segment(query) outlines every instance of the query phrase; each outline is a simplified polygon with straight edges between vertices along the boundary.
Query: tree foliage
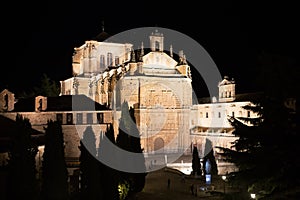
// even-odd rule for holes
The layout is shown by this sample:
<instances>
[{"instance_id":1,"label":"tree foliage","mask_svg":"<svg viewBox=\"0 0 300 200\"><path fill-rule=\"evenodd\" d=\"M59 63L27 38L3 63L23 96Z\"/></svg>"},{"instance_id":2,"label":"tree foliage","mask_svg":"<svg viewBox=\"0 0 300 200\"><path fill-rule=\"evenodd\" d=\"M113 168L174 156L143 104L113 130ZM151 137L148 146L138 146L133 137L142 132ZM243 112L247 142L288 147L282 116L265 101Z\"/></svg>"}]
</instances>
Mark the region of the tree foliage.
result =
<instances>
[{"instance_id":1,"label":"tree foliage","mask_svg":"<svg viewBox=\"0 0 300 200\"><path fill-rule=\"evenodd\" d=\"M49 199L62 200L68 199L68 173L65 160L64 147L64 142L62 128L60 122L56 121L49 120L45 129L45 145L43 157L42 168L42 183L41 198L47 200Z\"/></svg>"},{"instance_id":2,"label":"tree foliage","mask_svg":"<svg viewBox=\"0 0 300 200\"><path fill-rule=\"evenodd\" d=\"M201 170L201 166L200 159L197 147L195 145L193 148L192 156L193 154L192 159L192 175L202 176L200 175L202 175Z\"/></svg>"},{"instance_id":3,"label":"tree foliage","mask_svg":"<svg viewBox=\"0 0 300 200\"><path fill-rule=\"evenodd\" d=\"M41 96L52 97L59 96L60 92L60 88L59 84L55 81L49 78L47 74L44 73L41 78L40 81L37 86L33 87L33 89L27 91L23 91L19 96L24 98L31 97L35 97L41 95Z\"/></svg>"},{"instance_id":4,"label":"tree foliage","mask_svg":"<svg viewBox=\"0 0 300 200\"><path fill-rule=\"evenodd\" d=\"M31 137L32 133L31 123L30 123L29 119L25 118L21 115L17 114L16 119L17 132L14 133L13 138L13 142L12 147L9 152L9 156L8 165L9 172L8 195L13 199L22 199L20 198L36 199L37 188L36 169L35 157L38 151L36 144L33 141Z\"/></svg>"},{"instance_id":5,"label":"tree foliage","mask_svg":"<svg viewBox=\"0 0 300 200\"><path fill-rule=\"evenodd\" d=\"M143 151L141 147L140 138L140 134L138 129L136 125L136 120L134 114L134 109L129 107L127 102L123 102L122 107L121 118L119 124L119 130L116 141L117 146L125 150L136 153L139 153L141 159L136 163L131 163L132 165L144 167L145 171L146 171L144 155L142 153ZM136 173L120 172L121 176L121 183L127 182L129 184L130 188L128 195L133 195L141 191L144 187L145 183L145 179L146 173Z\"/></svg>"},{"instance_id":6,"label":"tree foliage","mask_svg":"<svg viewBox=\"0 0 300 200\"><path fill-rule=\"evenodd\" d=\"M119 184L120 175L118 170L112 168L106 163L99 162L101 174L100 175L101 183L101 187L103 190L103 199L119 199L118 182ZM100 141L98 151L98 158L101 162L100 156L103 156L103 154L113 157L115 156L113 151L111 151L111 146L109 145L115 145L115 141L113 124L109 124L105 133L105 134L100 137Z\"/></svg>"},{"instance_id":7,"label":"tree foliage","mask_svg":"<svg viewBox=\"0 0 300 200\"><path fill-rule=\"evenodd\" d=\"M80 154L80 166L81 188L81 199L99 199L102 193L100 182L100 173L99 162L96 158L97 154L96 145L96 139L95 134L91 126L88 126L83 133L83 136L80 142L80 146L79 148L81 153Z\"/></svg>"},{"instance_id":8,"label":"tree foliage","mask_svg":"<svg viewBox=\"0 0 300 200\"><path fill-rule=\"evenodd\" d=\"M239 171L233 174L233 180L246 185L249 191L271 199L273 195L298 187L300 180L297 176L300 165L298 161L299 157L297 139L296 114L295 110L289 108L286 104L286 100L291 97L295 98L296 96L290 83L295 83L290 75L291 80L287 80L286 74L290 74L290 71L286 72L283 69L291 66L286 62L284 62L282 57L268 55L267 57L263 58L261 63L262 73L258 76L263 92L260 98L252 100L253 105L248 105L243 108L258 114L258 118L229 118L230 122L236 130L232 133L240 138L233 143L234 149L221 148L224 153L220 154L225 157L227 161L235 163ZM287 63L287 65L282 64Z\"/></svg>"}]
</instances>

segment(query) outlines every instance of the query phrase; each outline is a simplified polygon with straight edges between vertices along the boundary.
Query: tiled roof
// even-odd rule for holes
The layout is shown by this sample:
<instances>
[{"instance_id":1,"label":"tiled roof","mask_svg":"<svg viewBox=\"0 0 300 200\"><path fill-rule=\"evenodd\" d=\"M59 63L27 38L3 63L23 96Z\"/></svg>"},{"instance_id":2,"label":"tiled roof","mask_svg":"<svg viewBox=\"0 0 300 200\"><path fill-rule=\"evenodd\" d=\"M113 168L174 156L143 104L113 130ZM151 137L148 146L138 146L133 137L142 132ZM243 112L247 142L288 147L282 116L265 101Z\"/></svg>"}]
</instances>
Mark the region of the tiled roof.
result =
<instances>
[{"instance_id":1,"label":"tiled roof","mask_svg":"<svg viewBox=\"0 0 300 200\"><path fill-rule=\"evenodd\" d=\"M84 111L103 110L108 110L108 106L102 105L94 101L85 95L61 95L63 96L51 97L47 97L47 109L44 111ZM15 112L31 112L35 111L35 98L28 98L24 99L19 99L15 105L14 113Z\"/></svg>"},{"instance_id":2,"label":"tiled roof","mask_svg":"<svg viewBox=\"0 0 300 200\"><path fill-rule=\"evenodd\" d=\"M248 93L238 94L236 95L234 100L231 102L235 102L250 101L258 101L263 95L263 93L259 92L255 93ZM196 99L199 101L196 103L201 104L205 104L212 103L212 99L209 97L202 97L204 98L200 98ZM220 102L215 102L218 103L222 103ZM224 103L226 103L225 101Z\"/></svg>"}]
</instances>

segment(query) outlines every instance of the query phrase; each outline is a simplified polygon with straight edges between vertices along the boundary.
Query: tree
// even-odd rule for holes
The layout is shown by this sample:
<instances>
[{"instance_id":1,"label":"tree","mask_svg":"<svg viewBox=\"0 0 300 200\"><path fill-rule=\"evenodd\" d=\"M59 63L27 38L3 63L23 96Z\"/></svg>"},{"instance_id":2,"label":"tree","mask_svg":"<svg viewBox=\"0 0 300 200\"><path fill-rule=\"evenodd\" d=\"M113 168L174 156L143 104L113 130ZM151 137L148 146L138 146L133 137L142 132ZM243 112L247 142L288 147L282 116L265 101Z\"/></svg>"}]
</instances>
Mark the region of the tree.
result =
<instances>
[{"instance_id":1,"label":"tree","mask_svg":"<svg viewBox=\"0 0 300 200\"><path fill-rule=\"evenodd\" d=\"M249 192L255 193L272 200L276 196L281 196L280 199L296 199L295 195L299 198L299 188L299 184L300 180L297 176L300 165L298 161L300 158L296 136L298 131L296 110L290 109L286 104L286 100L289 98L296 100L299 84L297 84L299 75L298 65L292 58L278 54L267 52L263 52L259 57L257 65L260 70L256 75L256 81L262 92L255 98L251 100L253 104L243 107L247 110L257 113L258 118L228 118L235 129L233 133L240 138L233 143L234 149L222 149L224 153L220 154L227 160L235 164L239 169L237 173L232 173L234 181L240 184L245 184ZM288 192L290 197L284 197Z\"/></svg>"},{"instance_id":2,"label":"tree","mask_svg":"<svg viewBox=\"0 0 300 200\"><path fill-rule=\"evenodd\" d=\"M146 170L144 157L142 153L143 151L141 147L140 138L140 134L138 129L136 125L136 120L134 114L134 109L132 108L129 109L127 102L123 102L122 107L121 117L119 125L119 132L117 136L116 143L119 147L130 152L139 153L140 157L139 161L136 163L132 163L133 165L137 165L144 168L146 172ZM121 172L121 178L123 179L123 183L129 183L129 196L135 194L139 192L144 188L145 182L145 177L147 173L135 173Z\"/></svg>"},{"instance_id":3,"label":"tree","mask_svg":"<svg viewBox=\"0 0 300 200\"><path fill-rule=\"evenodd\" d=\"M33 90L27 91L29 92L23 91L23 93L18 96L26 98L29 97L35 97L41 95L41 96L52 97L59 96L60 92L60 88L58 84L53 80L50 79L47 74L44 73L41 78L40 81L39 85L34 87Z\"/></svg>"},{"instance_id":4,"label":"tree","mask_svg":"<svg viewBox=\"0 0 300 200\"><path fill-rule=\"evenodd\" d=\"M231 117L230 120L235 129L234 134L240 138L234 142L233 149L222 148L223 152L221 155L225 157L227 161L234 163L238 167L239 171L233 174L234 178L233 180L240 184L245 183L249 192L258 193L262 196L266 196L271 195L277 191L282 191L299 184L299 179L294 177L297 172L297 168L300 167L296 160L300 156L294 151L297 149L296 138L296 132L290 122L289 112L285 106L282 100L264 95L262 99L258 102L253 102L254 106L245 106L245 109L258 113L259 118L235 118Z\"/></svg>"},{"instance_id":5,"label":"tree","mask_svg":"<svg viewBox=\"0 0 300 200\"><path fill-rule=\"evenodd\" d=\"M58 85L55 81L50 79L47 75L47 74L44 73L42 76L40 83L40 87L37 87L35 90L38 95L46 96L49 97L58 96L60 92L60 89Z\"/></svg>"},{"instance_id":6,"label":"tree","mask_svg":"<svg viewBox=\"0 0 300 200\"><path fill-rule=\"evenodd\" d=\"M47 200L63 200L68 199L68 173L65 160L64 149L64 142L62 128L60 122L56 121L49 120L47 124L47 128L45 128L45 145L42 164L42 183L41 198Z\"/></svg>"},{"instance_id":7,"label":"tree","mask_svg":"<svg viewBox=\"0 0 300 200\"><path fill-rule=\"evenodd\" d=\"M100 173L99 162L96 158L97 154L96 145L96 140L94 132L91 126L88 126L85 130L83 134L83 137L80 142L80 146L79 148L81 153L80 154L80 166L81 188L81 199L98 199L102 192L103 188L100 187Z\"/></svg>"},{"instance_id":8,"label":"tree","mask_svg":"<svg viewBox=\"0 0 300 200\"><path fill-rule=\"evenodd\" d=\"M17 114L16 119L17 132L14 133L13 138L13 143L12 147L9 152L8 168L9 170L9 184L8 182L9 196L13 199L22 199L20 198L36 199L37 195L37 189L36 168L35 157L38 151L36 144L33 142L31 137L32 133L31 122L30 124L29 119L25 118L21 115Z\"/></svg>"},{"instance_id":9,"label":"tree","mask_svg":"<svg viewBox=\"0 0 300 200\"><path fill-rule=\"evenodd\" d=\"M101 187L103 191L100 192L104 195L102 195L102 199L106 200L107 199L118 199L120 198L118 190L118 185L120 178L119 173L120 172L115 169L111 168L108 164L109 163L103 163L99 162L100 168L100 172ZM104 136L101 131L100 138L100 139L98 151L98 160L102 160L99 158L105 154L111 156L115 156L113 151L111 151L110 146L111 145L115 145L115 141L113 124L109 124L106 129Z\"/></svg>"},{"instance_id":10,"label":"tree","mask_svg":"<svg viewBox=\"0 0 300 200\"><path fill-rule=\"evenodd\" d=\"M201 166L200 159L197 147L195 146L194 145L193 150L192 155L193 153L192 160L192 170L193 168L192 175L202 176L200 175L202 175L201 172Z\"/></svg>"}]
</instances>

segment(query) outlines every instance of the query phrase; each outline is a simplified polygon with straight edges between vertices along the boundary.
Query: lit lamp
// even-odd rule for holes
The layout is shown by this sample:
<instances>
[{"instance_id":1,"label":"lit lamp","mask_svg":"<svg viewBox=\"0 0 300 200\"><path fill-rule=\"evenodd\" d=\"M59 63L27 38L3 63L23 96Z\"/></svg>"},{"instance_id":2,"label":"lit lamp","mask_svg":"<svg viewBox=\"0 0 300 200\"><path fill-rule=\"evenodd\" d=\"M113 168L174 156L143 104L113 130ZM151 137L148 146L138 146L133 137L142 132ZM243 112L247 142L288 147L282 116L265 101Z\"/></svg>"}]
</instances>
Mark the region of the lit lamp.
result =
<instances>
[{"instance_id":1,"label":"lit lamp","mask_svg":"<svg viewBox=\"0 0 300 200\"><path fill-rule=\"evenodd\" d=\"M250 196L252 199L256 199L256 194L252 193L251 192Z\"/></svg>"},{"instance_id":2,"label":"lit lamp","mask_svg":"<svg viewBox=\"0 0 300 200\"><path fill-rule=\"evenodd\" d=\"M225 186L226 176L224 175L222 175L222 179L224 182L224 195L225 193Z\"/></svg>"}]
</instances>

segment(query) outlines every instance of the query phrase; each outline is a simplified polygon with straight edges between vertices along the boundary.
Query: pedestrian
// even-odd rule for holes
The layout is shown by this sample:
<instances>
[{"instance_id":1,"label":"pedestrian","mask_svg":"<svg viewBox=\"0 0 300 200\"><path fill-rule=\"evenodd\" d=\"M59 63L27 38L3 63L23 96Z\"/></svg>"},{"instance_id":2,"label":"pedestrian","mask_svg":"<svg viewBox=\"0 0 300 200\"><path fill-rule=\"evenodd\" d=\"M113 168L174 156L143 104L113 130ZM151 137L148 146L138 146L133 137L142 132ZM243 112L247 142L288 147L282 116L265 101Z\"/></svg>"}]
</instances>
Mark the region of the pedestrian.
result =
<instances>
[{"instance_id":1,"label":"pedestrian","mask_svg":"<svg viewBox=\"0 0 300 200\"><path fill-rule=\"evenodd\" d=\"M181 182L185 183L185 175L182 175L181 180Z\"/></svg>"},{"instance_id":2,"label":"pedestrian","mask_svg":"<svg viewBox=\"0 0 300 200\"><path fill-rule=\"evenodd\" d=\"M193 196L194 194L194 185L193 183L190 187L190 189Z\"/></svg>"},{"instance_id":3,"label":"pedestrian","mask_svg":"<svg viewBox=\"0 0 300 200\"><path fill-rule=\"evenodd\" d=\"M167 183L167 188L170 189L170 181L171 183L170 178L168 178Z\"/></svg>"}]
</instances>

